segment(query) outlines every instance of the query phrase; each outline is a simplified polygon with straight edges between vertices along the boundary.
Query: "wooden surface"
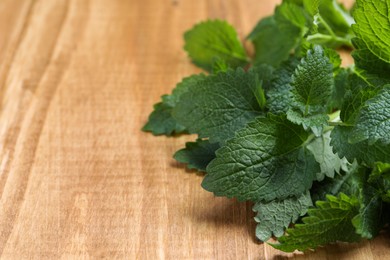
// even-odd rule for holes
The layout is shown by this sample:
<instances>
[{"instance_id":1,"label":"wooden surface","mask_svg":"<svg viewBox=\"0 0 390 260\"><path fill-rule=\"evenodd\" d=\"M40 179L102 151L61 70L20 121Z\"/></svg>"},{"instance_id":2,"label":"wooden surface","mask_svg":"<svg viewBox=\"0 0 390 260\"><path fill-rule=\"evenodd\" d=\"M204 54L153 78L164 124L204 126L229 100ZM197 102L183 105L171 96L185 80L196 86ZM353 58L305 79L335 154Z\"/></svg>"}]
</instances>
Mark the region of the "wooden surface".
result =
<instances>
[{"instance_id":1,"label":"wooden surface","mask_svg":"<svg viewBox=\"0 0 390 260\"><path fill-rule=\"evenodd\" d=\"M281 259L287 256L298 259L385 259L390 253L390 238L385 234L372 241L353 245L339 245L323 248L306 256L281 253L257 242L254 237L255 223L251 205L213 196L200 187L201 177L174 162L171 155L193 137L166 138L153 136L140 130L152 108L162 94L168 93L181 78L200 71L191 64L182 49L182 34L196 22L209 18L224 18L234 25L243 39L247 35L260 17L271 13L277 1L263 0L160 0L71 0L28 1L24 0L0 0L0 254L3 259L98 259Z\"/></svg>"}]
</instances>

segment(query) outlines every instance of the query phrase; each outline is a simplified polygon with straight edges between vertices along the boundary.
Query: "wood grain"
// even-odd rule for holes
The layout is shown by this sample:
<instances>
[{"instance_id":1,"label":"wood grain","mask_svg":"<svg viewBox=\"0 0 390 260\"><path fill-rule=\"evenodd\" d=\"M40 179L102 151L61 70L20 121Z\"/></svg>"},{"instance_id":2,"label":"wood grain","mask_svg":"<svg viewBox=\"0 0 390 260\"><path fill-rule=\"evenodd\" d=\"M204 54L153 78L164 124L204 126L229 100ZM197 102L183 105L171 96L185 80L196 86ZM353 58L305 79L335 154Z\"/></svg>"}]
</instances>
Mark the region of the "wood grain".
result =
<instances>
[{"instance_id":1,"label":"wood grain","mask_svg":"<svg viewBox=\"0 0 390 260\"><path fill-rule=\"evenodd\" d=\"M224 18L237 28L241 38L248 34L259 18L272 13L276 1L248 0L239 1L227 0L127 0L35 0L0 0L0 254L3 259L165 259L331 259L385 259L390 253L390 238L385 234L374 240L351 245L340 244L323 248L304 256L299 254L283 254L255 240L252 205L216 197L200 188L201 177L174 162L171 155L192 137L175 138L157 137L139 131L161 94L168 93L181 78L200 71L191 64L182 49L182 34L196 22L209 18Z\"/></svg>"}]
</instances>

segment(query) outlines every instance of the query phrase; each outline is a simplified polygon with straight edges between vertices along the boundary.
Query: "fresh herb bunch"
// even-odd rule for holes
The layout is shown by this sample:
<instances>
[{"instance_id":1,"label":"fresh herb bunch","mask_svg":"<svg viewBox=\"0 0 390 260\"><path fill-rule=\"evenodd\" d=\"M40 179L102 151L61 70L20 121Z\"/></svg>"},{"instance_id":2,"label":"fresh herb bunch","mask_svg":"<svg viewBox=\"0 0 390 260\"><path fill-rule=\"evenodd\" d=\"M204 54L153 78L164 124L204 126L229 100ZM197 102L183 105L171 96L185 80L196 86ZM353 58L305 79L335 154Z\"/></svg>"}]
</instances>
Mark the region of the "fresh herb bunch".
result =
<instances>
[{"instance_id":1,"label":"fresh herb bunch","mask_svg":"<svg viewBox=\"0 0 390 260\"><path fill-rule=\"evenodd\" d=\"M194 63L210 73L190 76L178 84L171 94L162 96L162 101L156 104L143 130L158 135L173 135L181 133L197 134L199 138L174 155L175 159L206 174L201 186L217 195L255 203L257 227L256 234L260 240L266 241L273 236L279 240L271 246L284 251L305 250L336 241L352 242L375 237L390 221L390 19L389 12L390 0L357 0L351 13L335 0L284 0L282 4L276 7L274 15L261 20L247 38L254 43L256 54L249 58L233 27L224 21L214 20L200 23L184 34L185 49ZM347 68L341 67L341 60L334 48L351 48L355 64Z\"/></svg>"}]
</instances>

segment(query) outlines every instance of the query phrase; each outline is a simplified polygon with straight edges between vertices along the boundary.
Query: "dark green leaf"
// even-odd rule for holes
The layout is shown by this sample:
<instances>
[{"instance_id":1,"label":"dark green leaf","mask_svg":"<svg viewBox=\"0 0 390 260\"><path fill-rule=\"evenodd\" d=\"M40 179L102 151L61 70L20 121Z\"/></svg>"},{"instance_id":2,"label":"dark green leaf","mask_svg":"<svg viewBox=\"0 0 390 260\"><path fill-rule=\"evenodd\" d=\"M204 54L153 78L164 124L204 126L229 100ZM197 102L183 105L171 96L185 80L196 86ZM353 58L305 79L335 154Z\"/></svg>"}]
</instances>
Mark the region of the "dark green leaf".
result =
<instances>
[{"instance_id":1,"label":"dark green leaf","mask_svg":"<svg viewBox=\"0 0 390 260\"><path fill-rule=\"evenodd\" d=\"M346 90L349 84L349 77L351 73L352 72L348 69L340 69L336 76L335 77L335 85L333 92L332 97L329 102L329 107L328 112L332 112L336 110L341 109L344 99L346 92Z\"/></svg>"},{"instance_id":2,"label":"dark green leaf","mask_svg":"<svg viewBox=\"0 0 390 260\"><path fill-rule=\"evenodd\" d=\"M274 199L284 199L290 196L299 196L311 187L312 182L316 177L316 173L320 171L319 166L312 155L303 145L310 135L300 127L291 123L285 118L270 115L268 118L260 117L251 122L243 129L237 132L235 136L216 152L217 158L212 161L207 168L207 174L202 184L205 189L213 192L218 196L236 197L241 200L263 201L268 202Z\"/></svg>"},{"instance_id":3,"label":"dark green leaf","mask_svg":"<svg viewBox=\"0 0 390 260\"><path fill-rule=\"evenodd\" d=\"M390 144L390 85L386 85L376 96L371 99L369 99L361 109L360 113L355 126L353 129L349 140L353 143L362 141L367 140L371 143L378 141L384 144Z\"/></svg>"},{"instance_id":4,"label":"dark green leaf","mask_svg":"<svg viewBox=\"0 0 390 260\"><path fill-rule=\"evenodd\" d=\"M353 127L341 126L336 126L333 130L331 134L331 146L333 146L333 151L338 153L341 158L345 156L349 162L353 162L356 158L360 164L362 162L368 166L373 167L374 163L379 161L383 162L390 163L390 145L386 145L380 142L376 142L371 145L368 141L364 141L357 143L352 144L348 142L349 137L351 134Z\"/></svg>"},{"instance_id":5,"label":"dark green leaf","mask_svg":"<svg viewBox=\"0 0 390 260\"><path fill-rule=\"evenodd\" d=\"M206 168L210 161L215 158L215 152L219 147L219 143L211 143L207 140L198 139L196 142L186 142L186 148L182 149L178 151L174 154L174 158L178 161L187 164L188 169L196 169L199 171L205 172Z\"/></svg>"},{"instance_id":6,"label":"dark green leaf","mask_svg":"<svg viewBox=\"0 0 390 260\"><path fill-rule=\"evenodd\" d=\"M364 77L363 79L360 75L352 74L348 80L348 84L346 87L346 91L341 109L340 117L343 122L349 124L354 125L361 109L365 102L376 94L377 90L370 85Z\"/></svg>"},{"instance_id":7,"label":"dark green leaf","mask_svg":"<svg viewBox=\"0 0 390 260\"><path fill-rule=\"evenodd\" d=\"M358 215L353 218L352 222L356 229L356 232L365 238L372 238L377 235L384 225L382 218L382 212L383 204L380 191L370 185L367 184L362 186L359 200L361 205Z\"/></svg>"},{"instance_id":8,"label":"dark green leaf","mask_svg":"<svg viewBox=\"0 0 390 260\"><path fill-rule=\"evenodd\" d=\"M183 132L187 129L185 127L177 123L177 121L171 116L172 108L162 102L161 102L154 105L154 111L150 115L148 121L141 130L148 132L152 132L155 135L167 135L178 134Z\"/></svg>"},{"instance_id":9,"label":"dark green leaf","mask_svg":"<svg viewBox=\"0 0 390 260\"><path fill-rule=\"evenodd\" d=\"M352 42L354 43L355 49L352 53L355 63L356 67L365 71L370 74L376 75L378 77L385 79L390 84L390 76L388 72L390 71L390 64L377 58L368 48L365 42L358 38L354 38Z\"/></svg>"},{"instance_id":10,"label":"dark green leaf","mask_svg":"<svg viewBox=\"0 0 390 260\"><path fill-rule=\"evenodd\" d=\"M274 66L278 66L283 61L287 60L291 51L297 47L303 36L306 31L305 23L306 23L305 11L300 7L294 4L286 2L279 6L275 10L275 15L262 19L248 37L254 44L256 52L255 57L255 63L266 63Z\"/></svg>"},{"instance_id":11,"label":"dark green leaf","mask_svg":"<svg viewBox=\"0 0 390 260\"><path fill-rule=\"evenodd\" d=\"M273 78L271 82L271 87L268 89L266 94L267 98L267 106L270 112L274 114L279 114L287 112L291 104L291 86L290 84L291 80L291 76L294 72L296 68L300 61L292 56L288 61L282 63L280 67L276 69L273 75Z\"/></svg>"},{"instance_id":12,"label":"dark green leaf","mask_svg":"<svg viewBox=\"0 0 390 260\"><path fill-rule=\"evenodd\" d=\"M258 64L250 68L256 73L257 73L262 84L264 90L266 90L270 89L272 85L272 81L274 76L274 71L275 71L274 67L271 66L267 64Z\"/></svg>"},{"instance_id":13,"label":"dark green leaf","mask_svg":"<svg viewBox=\"0 0 390 260\"><path fill-rule=\"evenodd\" d=\"M197 84L190 87L187 92L182 95L179 102L173 110L173 115L176 120L187 128L189 132L198 134L200 138L209 138L210 142L218 142L223 143L228 139L234 136L235 131L242 128L250 121L262 113L257 100L254 94L254 90L258 87L258 75L253 71L246 72L239 67L236 71L230 70L213 75L210 75Z\"/></svg>"},{"instance_id":14,"label":"dark green leaf","mask_svg":"<svg viewBox=\"0 0 390 260\"><path fill-rule=\"evenodd\" d=\"M294 73L291 80L292 91L291 89L293 103L287 114L288 118L293 122L298 124L302 124L305 129L311 128L318 136L318 129L320 129L327 124L328 118L326 114L326 107L332 94L334 86L333 71L333 67L329 59L325 54L323 49L319 46L315 46L314 49L308 51L307 56L303 58Z\"/></svg>"},{"instance_id":15,"label":"dark green leaf","mask_svg":"<svg viewBox=\"0 0 390 260\"><path fill-rule=\"evenodd\" d=\"M311 195L314 202L320 200L325 200L327 194L336 196L341 193L343 193L349 196L353 196L358 197L361 188L361 184L363 181L363 177L367 168L360 167L356 161L354 163L347 166L340 174L336 174L334 178L326 178L320 182L315 182L311 190Z\"/></svg>"},{"instance_id":16,"label":"dark green leaf","mask_svg":"<svg viewBox=\"0 0 390 260\"><path fill-rule=\"evenodd\" d=\"M182 94L186 92L191 86L195 86L205 79L205 75L201 74L199 75L195 75L183 79L182 82L178 83L176 87L173 91L171 95L166 95L162 96L162 102L155 104L154 110L150 115L148 121L145 125L142 130L145 131L151 132L155 135L170 135L182 133L186 131L185 127L177 122L172 116L172 111Z\"/></svg>"}]
</instances>

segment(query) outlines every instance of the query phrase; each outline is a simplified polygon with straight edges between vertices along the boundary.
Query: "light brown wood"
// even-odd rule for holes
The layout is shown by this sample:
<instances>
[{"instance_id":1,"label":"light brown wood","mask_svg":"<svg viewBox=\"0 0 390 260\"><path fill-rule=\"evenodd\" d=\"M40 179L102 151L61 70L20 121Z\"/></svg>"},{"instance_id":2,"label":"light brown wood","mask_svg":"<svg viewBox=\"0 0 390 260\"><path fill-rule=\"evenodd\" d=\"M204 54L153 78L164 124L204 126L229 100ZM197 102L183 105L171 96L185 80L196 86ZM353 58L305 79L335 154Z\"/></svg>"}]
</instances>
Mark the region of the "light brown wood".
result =
<instances>
[{"instance_id":1,"label":"light brown wood","mask_svg":"<svg viewBox=\"0 0 390 260\"><path fill-rule=\"evenodd\" d=\"M182 34L196 22L209 18L225 18L236 27L242 39L248 34L259 18L271 14L277 1L253 0L234 1L230 0L127 0L46 0L0 0L0 254L3 259L92 259L96 258L129 259L283 259L287 256L298 259L385 259L390 253L388 235L383 235L373 241L352 245L328 246L306 256L281 253L256 241L254 237L255 224L250 204L216 197L200 188L201 177L174 162L171 155L193 137L155 137L140 130L152 108L162 94L168 93L181 78L200 71L192 65L182 50Z\"/></svg>"}]
</instances>

